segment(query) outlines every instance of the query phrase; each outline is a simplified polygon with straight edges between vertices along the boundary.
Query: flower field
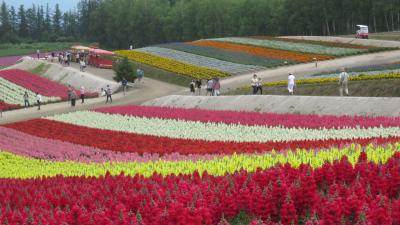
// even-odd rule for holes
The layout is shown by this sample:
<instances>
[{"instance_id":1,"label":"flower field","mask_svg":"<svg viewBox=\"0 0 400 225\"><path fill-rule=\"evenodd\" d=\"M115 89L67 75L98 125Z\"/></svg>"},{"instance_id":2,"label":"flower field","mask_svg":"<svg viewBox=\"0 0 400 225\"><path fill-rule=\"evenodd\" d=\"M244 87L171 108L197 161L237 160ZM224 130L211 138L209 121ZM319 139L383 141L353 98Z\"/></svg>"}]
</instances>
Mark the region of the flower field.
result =
<instances>
[{"instance_id":1,"label":"flower field","mask_svg":"<svg viewBox=\"0 0 400 225\"><path fill-rule=\"evenodd\" d=\"M271 49L253 46L238 44L226 42L219 41L203 40L192 42L193 45L210 47L222 49L230 51L238 52L242 52L253 55L257 56L277 59L286 60L291 60L305 63L306 62L310 62L316 60L313 58L317 58L319 60L325 60L334 59L334 56L330 56L310 54L301 53L292 51L288 51L276 49Z\"/></svg>"},{"instance_id":2,"label":"flower field","mask_svg":"<svg viewBox=\"0 0 400 225\"><path fill-rule=\"evenodd\" d=\"M29 102L32 104L36 102L36 93L40 93L43 97L43 103L47 103L61 101L67 99L67 95L68 89L66 86L59 84L55 82L29 72L17 69L13 69L9 70L4 70L0 71L0 99L3 103L0 109L7 110L18 108L24 104L23 96L26 91L29 96ZM88 92L86 97L96 97L98 93L92 93Z\"/></svg>"},{"instance_id":3,"label":"flower field","mask_svg":"<svg viewBox=\"0 0 400 225\"><path fill-rule=\"evenodd\" d=\"M158 45L160 47L172 49L180 51L208 57L230 62L241 64L258 66L265 67L273 67L278 66L285 65L285 61L281 59L277 59L270 57L263 57L242 52L230 51L218 48L209 47L205 46L199 46L189 42L190 43L173 43ZM287 60L287 64L295 63L295 61L291 61Z\"/></svg>"},{"instance_id":4,"label":"flower field","mask_svg":"<svg viewBox=\"0 0 400 225\"><path fill-rule=\"evenodd\" d=\"M303 43L298 43L285 41L275 40L258 39L252 38L219 38L215 39L211 39L209 40L217 41L228 42L240 44L257 46L262 47L284 50L300 52L305 53L325 55L340 56L356 54L363 53L364 49L329 47L320 45Z\"/></svg>"},{"instance_id":5,"label":"flower field","mask_svg":"<svg viewBox=\"0 0 400 225\"><path fill-rule=\"evenodd\" d=\"M400 79L400 73L376 73L368 74L360 73L362 74L353 75L349 76L349 81L355 81L372 80L393 79ZM296 83L297 85L308 84L322 84L327 83L338 82L338 74L336 74L336 76L323 77L319 78L310 78L297 80ZM264 86L274 86L287 85L287 81L285 80L286 81L282 81L270 82L264 83Z\"/></svg>"},{"instance_id":6,"label":"flower field","mask_svg":"<svg viewBox=\"0 0 400 225\"><path fill-rule=\"evenodd\" d=\"M139 106L117 106L113 107L52 116L0 126L0 222L7 224L227 224L240 214L247 215L249 221L244 224L305 224L400 224L400 117L328 116L280 114L248 112L218 111Z\"/></svg>"},{"instance_id":7,"label":"flower field","mask_svg":"<svg viewBox=\"0 0 400 225\"><path fill-rule=\"evenodd\" d=\"M204 79L218 77L224 77L229 75L227 73L208 68L202 67L180 62L172 59L157 56L137 51L122 50L114 52L119 56L126 57L131 60L146 64L162 69L175 73L185 75L190 77Z\"/></svg>"},{"instance_id":8,"label":"flower field","mask_svg":"<svg viewBox=\"0 0 400 225\"><path fill-rule=\"evenodd\" d=\"M136 49L136 51L167 58L178 61L183 63L190 64L201 67L209 68L231 74L237 74L260 70L265 68L255 66L240 64L233 63L220 60L213 58L207 57L170 49L158 47L146 47L142 48Z\"/></svg>"},{"instance_id":9,"label":"flower field","mask_svg":"<svg viewBox=\"0 0 400 225\"><path fill-rule=\"evenodd\" d=\"M152 67L192 78L208 79L218 77L223 77L240 74L250 73L271 67L282 66L293 64L335 59L335 58L387 50L391 49L368 46L362 46L350 44L345 44L325 42L308 41L271 37L256 36L242 38L236 37L205 39L183 43L170 43L157 45L135 49L132 51L123 50L114 52L121 57L127 57L131 60L140 63L146 64Z\"/></svg>"}]
</instances>

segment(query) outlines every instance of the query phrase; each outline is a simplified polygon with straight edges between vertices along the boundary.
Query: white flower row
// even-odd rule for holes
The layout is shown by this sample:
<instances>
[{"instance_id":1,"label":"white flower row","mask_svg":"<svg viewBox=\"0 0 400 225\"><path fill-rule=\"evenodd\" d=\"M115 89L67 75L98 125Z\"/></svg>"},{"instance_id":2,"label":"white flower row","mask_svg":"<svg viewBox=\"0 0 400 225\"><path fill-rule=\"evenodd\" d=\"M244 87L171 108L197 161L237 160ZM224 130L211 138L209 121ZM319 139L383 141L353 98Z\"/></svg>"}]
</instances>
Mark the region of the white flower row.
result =
<instances>
[{"instance_id":1,"label":"white flower row","mask_svg":"<svg viewBox=\"0 0 400 225\"><path fill-rule=\"evenodd\" d=\"M11 82L5 79L0 77L0 100L1 100L9 104L17 104L22 105L24 104L24 100L23 96L25 92L27 92L29 96L29 100L30 104L32 104L36 102L36 93L33 92L28 89L25 88ZM43 103L60 101L62 99L59 97L50 97L42 96Z\"/></svg>"},{"instance_id":2,"label":"white flower row","mask_svg":"<svg viewBox=\"0 0 400 225\"><path fill-rule=\"evenodd\" d=\"M257 66L240 64L224 61L208 57L193 54L175 50L166 48L156 47L146 47L144 48L135 49L135 50L141 52L162 57L168 58L189 64L221 71L233 74L236 74L248 72L265 69L265 68Z\"/></svg>"},{"instance_id":3,"label":"white flower row","mask_svg":"<svg viewBox=\"0 0 400 225\"><path fill-rule=\"evenodd\" d=\"M284 50L315 54L328 55L340 56L348 54L352 54L361 53L367 50L361 49L344 48L334 47L329 47L320 45L303 43L297 43L282 41L270 40L266 40L250 38L237 38L233 37L231 38L222 38L210 39L210 40L236 43L240 44L251 45L270 48Z\"/></svg>"},{"instance_id":4,"label":"white flower row","mask_svg":"<svg viewBox=\"0 0 400 225\"><path fill-rule=\"evenodd\" d=\"M170 119L144 118L114 114L107 114L95 112L84 111L52 116L46 119L54 120L87 127L116 131L123 131L133 133L174 138L217 141L254 142L281 141L300 140L317 140L377 137L400 136L400 127L382 128L372 128L362 129L358 128L338 129L311 129L291 128L258 126L250 126L229 124L217 123L206 123L191 121L174 120Z\"/></svg>"}]
</instances>

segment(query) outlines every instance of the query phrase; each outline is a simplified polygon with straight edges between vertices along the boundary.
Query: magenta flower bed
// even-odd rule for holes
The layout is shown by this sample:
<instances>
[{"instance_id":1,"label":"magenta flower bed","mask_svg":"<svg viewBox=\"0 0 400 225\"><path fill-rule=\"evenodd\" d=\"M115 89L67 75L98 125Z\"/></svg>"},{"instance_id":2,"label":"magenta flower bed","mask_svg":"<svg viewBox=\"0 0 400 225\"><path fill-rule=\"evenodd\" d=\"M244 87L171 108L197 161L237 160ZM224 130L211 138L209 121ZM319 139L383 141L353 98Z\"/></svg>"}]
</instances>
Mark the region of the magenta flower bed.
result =
<instances>
[{"instance_id":1,"label":"magenta flower bed","mask_svg":"<svg viewBox=\"0 0 400 225\"><path fill-rule=\"evenodd\" d=\"M161 156L158 154L146 154L140 155L136 153L123 153L100 149L88 146L79 145L61 141L33 136L16 130L0 126L0 150L6 150L15 154L22 155L28 157L58 161L76 161L86 163L94 162L99 163L117 161L124 162L133 161L142 162L162 160L169 161L175 161L188 160L192 161L203 160L210 160L218 157L222 157L225 155L214 155L210 154L200 155L181 155L178 153L168 154Z\"/></svg>"},{"instance_id":2,"label":"magenta flower bed","mask_svg":"<svg viewBox=\"0 0 400 225\"><path fill-rule=\"evenodd\" d=\"M105 108L93 110L98 112L150 118L173 119L191 121L210 122L232 124L253 125L276 126L303 128L321 128L322 126L328 129L350 127L354 128L359 126L364 128L373 127L395 127L400 126L400 117L379 117L349 116L329 116L307 115L282 114L268 113L245 112L225 111L215 111L199 109L187 109L162 107L140 106L118 106Z\"/></svg>"},{"instance_id":3,"label":"magenta flower bed","mask_svg":"<svg viewBox=\"0 0 400 225\"><path fill-rule=\"evenodd\" d=\"M4 70L0 71L0 77L1 77L7 80L34 92L38 92L44 96L53 97L59 97L63 100L66 100L68 97L68 88L63 85L45 78L40 76L23 70L15 69L8 70ZM85 92L86 97L96 97L99 95L96 93ZM76 90L77 95L79 96L79 92L80 91Z\"/></svg>"},{"instance_id":4,"label":"magenta flower bed","mask_svg":"<svg viewBox=\"0 0 400 225\"><path fill-rule=\"evenodd\" d=\"M37 92L45 96L60 97L63 99L67 99L68 92L68 88L66 86L59 84L55 82L42 77L23 70L15 69L6 70L0 71L0 77L9 80L9 81L28 89L34 92Z\"/></svg>"},{"instance_id":5,"label":"magenta flower bed","mask_svg":"<svg viewBox=\"0 0 400 225\"><path fill-rule=\"evenodd\" d=\"M20 108L20 106L18 105L5 103L4 101L0 100L0 111L4 111L9 110Z\"/></svg>"}]
</instances>

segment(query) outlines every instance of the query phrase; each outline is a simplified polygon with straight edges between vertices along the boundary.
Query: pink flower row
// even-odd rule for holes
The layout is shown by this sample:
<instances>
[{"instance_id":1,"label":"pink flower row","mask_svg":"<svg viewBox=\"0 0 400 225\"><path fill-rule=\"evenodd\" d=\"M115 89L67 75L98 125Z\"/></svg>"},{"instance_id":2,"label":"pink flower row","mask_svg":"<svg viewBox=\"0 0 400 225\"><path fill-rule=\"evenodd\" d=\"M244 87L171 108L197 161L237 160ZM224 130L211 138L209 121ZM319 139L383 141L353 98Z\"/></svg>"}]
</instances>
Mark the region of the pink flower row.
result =
<instances>
[{"instance_id":1,"label":"pink flower row","mask_svg":"<svg viewBox=\"0 0 400 225\"><path fill-rule=\"evenodd\" d=\"M136 153L123 153L99 149L97 148L50 139L33 136L16 130L0 126L0 151L7 151L16 154L34 158L58 161L76 161L84 163L99 163L116 161L123 162L135 161L140 162L155 161L159 160L172 161L188 160L192 161L203 160L211 160L217 157L223 157L223 155L214 155L210 154L202 155L182 155L178 153L174 153L161 156L158 154L146 154L140 155Z\"/></svg>"},{"instance_id":2,"label":"pink flower row","mask_svg":"<svg viewBox=\"0 0 400 225\"><path fill-rule=\"evenodd\" d=\"M34 92L37 92L45 96L61 97L62 99L66 99L68 94L68 88L65 86L29 72L17 69L13 69L7 70L0 71L0 77L8 80L18 85L28 89Z\"/></svg>"},{"instance_id":3,"label":"pink flower row","mask_svg":"<svg viewBox=\"0 0 400 225\"><path fill-rule=\"evenodd\" d=\"M215 111L200 109L190 109L174 108L143 106L135 106L120 106L97 109L94 111L105 113L132 116L152 118L171 119L191 121L210 122L231 124L254 125L277 126L303 128L320 128L324 127L329 129L333 128L356 127L366 128L371 127L395 127L400 126L400 117L376 117L354 116L330 116L308 115L281 114L269 113L246 112L224 111Z\"/></svg>"}]
</instances>

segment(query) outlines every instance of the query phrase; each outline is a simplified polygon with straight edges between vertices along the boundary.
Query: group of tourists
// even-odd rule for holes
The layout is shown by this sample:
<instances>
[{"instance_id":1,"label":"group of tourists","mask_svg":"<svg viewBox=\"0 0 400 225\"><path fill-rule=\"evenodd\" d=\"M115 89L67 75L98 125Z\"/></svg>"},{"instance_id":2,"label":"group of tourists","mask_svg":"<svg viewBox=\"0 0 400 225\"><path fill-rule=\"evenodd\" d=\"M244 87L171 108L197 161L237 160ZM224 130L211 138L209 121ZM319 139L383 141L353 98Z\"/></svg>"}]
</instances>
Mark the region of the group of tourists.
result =
<instances>
[{"instance_id":1,"label":"group of tourists","mask_svg":"<svg viewBox=\"0 0 400 225\"><path fill-rule=\"evenodd\" d=\"M348 84L349 79L349 75L346 71L345 68L341 68L341 72L339 75L339 93L342 97L344 93L347 97L349 95ZM258 94L259 91L262 96L263 92L263 87L261 79L257 74L254 74L251 80L252 93L255 95ZM295 83L296 78L293 73L289 73L288 78L287 87L289 95L293 95L295 90L296 82Z\"/></svg>"},{"instance_id":2,"label":"group of tourists","mask_svg":"<svg viewBox=\"0 0 400 225\"><path fill-rule=\"evenodd\" d=\"M29 107L30 107L29 96L28 92L26 91L25 91L23 96L24 102L24 107L25 109ZM38 93L35 93L36 102L38 107L37 110L38 110L42 109L40 108L43 101L42 99L42 95L37 92Z\"/></svg>"},{"instance_id":3,"label":"group of tourists","mask_svg":"<svg viewBox=\"0 0 400 225\"><path fill-rule=\"evenodd\" d=\"M214 78L212 79L208 79L206 83L206 96L219 96L220 94L221 85L219 79L220 78ZM193 95L201 95L202 84L202 80L200 79L196 79L198 80L192 80L189 85L190 91L192 94Z\"/></svg>"},{"instance_id":4,"label":"group of tourists","mask_svg":"<svg viewBox=\"0 0 400 225\"><path fill-rule=\"evenodd\" d=\"M75 107L77 98L77 94L76 90L74 90L70 84L68 87L68 94L67 92L68 97L68 101L70 101L71 105L71 107ZM85 100L85 89L82 85L79 91L81 102L81 104L83 104Z\"/></svg>"}]
</instances>

